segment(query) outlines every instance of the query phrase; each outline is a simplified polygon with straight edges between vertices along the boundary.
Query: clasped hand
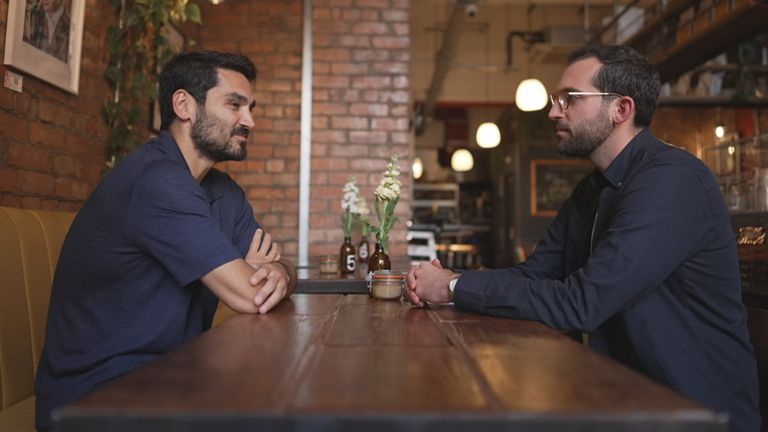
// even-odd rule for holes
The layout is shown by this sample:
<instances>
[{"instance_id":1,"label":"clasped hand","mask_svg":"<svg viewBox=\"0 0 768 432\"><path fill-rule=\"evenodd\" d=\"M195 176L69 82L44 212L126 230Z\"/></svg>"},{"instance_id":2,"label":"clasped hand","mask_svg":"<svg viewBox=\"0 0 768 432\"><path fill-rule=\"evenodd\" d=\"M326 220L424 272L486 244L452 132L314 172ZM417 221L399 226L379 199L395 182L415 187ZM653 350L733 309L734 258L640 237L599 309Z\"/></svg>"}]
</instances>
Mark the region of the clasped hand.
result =
<instances>
[{"instance_id":1,"label":"clasped hand","mask_svg":"<svg viewBox=\"0 0 768 432\"><path fill-rule=\"evenodd\" d=\"M249 279L250 284L255 287L261 285L253 301L261 314L266 313L281 301L288 293L288 285L290 278L286 269L279 261L280 257L280 248L278 243L272 241L271 235L259 228L254 235L248 253L245 258L246 262L256 270Z\"/></svg>"},{"instance_id":2,"label":"clasped hand","mask_svg":"<svg viewBox=\"0 0 768 432\"><path fill-rule=\"evenodd\" d=\"M435 259L430 262L424 262L412 267L407 276L407 288L405 291L405 296L411 303L420 307L425 306L426 302L433 303L447 303L452 301L452 297L447 284L453 279L459 277L459 274L447 269L443 268L439 260Z\"/></svg>"}]
</instances>

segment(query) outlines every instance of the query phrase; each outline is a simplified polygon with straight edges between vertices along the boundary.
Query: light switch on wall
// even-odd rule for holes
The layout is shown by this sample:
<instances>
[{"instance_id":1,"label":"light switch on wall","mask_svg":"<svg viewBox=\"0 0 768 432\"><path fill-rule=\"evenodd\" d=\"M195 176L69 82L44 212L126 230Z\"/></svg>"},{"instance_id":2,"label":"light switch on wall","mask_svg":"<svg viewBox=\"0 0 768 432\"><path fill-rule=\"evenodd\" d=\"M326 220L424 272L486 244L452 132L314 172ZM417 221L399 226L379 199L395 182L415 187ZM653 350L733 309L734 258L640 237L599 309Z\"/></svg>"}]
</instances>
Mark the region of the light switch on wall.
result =
<instances>
[{"instance_id":1,"label":"light switch on wall","mask_svg":"<svg viewBox=\"0 0 768 432\"><path fill-rule=\"evenodd\" d=\"M23 76L10 71L6 70L4 76L4 86L7 88L20 93L22 92Z\"/></svg>"}]
</instances>

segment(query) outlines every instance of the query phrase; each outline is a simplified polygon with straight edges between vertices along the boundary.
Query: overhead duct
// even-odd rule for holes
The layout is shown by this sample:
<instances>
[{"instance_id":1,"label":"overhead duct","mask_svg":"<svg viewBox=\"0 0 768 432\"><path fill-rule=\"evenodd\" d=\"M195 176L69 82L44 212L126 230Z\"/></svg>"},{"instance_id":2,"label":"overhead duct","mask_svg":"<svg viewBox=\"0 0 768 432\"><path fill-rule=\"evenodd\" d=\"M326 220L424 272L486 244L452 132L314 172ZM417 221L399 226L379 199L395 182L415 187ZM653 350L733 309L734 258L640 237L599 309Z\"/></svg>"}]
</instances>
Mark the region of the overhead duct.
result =
<instances>
[{"instance_id":1,"label":"overhead duct","mask_svg":"<svg viewBox=\"0 0 768 432\"><path fill-rule=\"evenodd\" d=\"M466 19L474 17L477 13L477 0L457 0L452 9L443 37L441 46L436 56L433 74L427 91L425 100L414 115L414 127L416 135L421 135L426 125L426 120L433 117L437 100L443 85L443 83L458 49L459 42L465 28Z\"/></svg>"}]
</instances>

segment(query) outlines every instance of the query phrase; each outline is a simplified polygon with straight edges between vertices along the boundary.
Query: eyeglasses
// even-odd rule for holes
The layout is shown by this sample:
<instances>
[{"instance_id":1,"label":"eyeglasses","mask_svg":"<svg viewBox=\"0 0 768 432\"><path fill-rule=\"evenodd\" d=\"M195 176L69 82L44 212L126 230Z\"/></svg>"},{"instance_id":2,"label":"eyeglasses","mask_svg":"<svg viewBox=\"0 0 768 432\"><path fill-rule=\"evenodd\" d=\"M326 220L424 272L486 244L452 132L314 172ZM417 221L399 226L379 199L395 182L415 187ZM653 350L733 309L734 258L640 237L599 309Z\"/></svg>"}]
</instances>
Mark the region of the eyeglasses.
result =
<instances>
[{"instance_id":1,"label":"eyeglasses","mask_svg":"<svg viewBox=\"0 0 768 432\"><path fill-rule=\"evenodd\" d=\"M591 92L569 91L558 91L560 92L548 94L552 105L558 104L562 111L567 110L572 101L581 97L588 96L599 96L604 97L608 96L615 97L624 97L620 94L611 92Z\"/></svg>"}]
</instances>

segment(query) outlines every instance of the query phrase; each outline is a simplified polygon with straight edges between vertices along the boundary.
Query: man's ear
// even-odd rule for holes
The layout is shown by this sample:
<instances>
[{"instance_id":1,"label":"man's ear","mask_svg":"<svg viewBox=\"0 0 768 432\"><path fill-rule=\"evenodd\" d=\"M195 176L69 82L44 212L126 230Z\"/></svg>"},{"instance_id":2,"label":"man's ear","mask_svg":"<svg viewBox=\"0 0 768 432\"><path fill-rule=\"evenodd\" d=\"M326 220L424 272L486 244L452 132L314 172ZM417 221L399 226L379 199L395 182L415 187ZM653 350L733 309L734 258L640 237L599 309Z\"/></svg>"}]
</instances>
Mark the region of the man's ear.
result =
<instances>
[{"instance_id":1,"label":"man's ear","mask_svg":"<svg viewBox=\"0 0 768 432\"><path fill-rule=\"evenodd\" d=\"M193 120L196 116L197 103L193 97L186 91L181 89L175 91L172 97L172 106L177 118L181 121Z\"/></svg>"},{"instance_id":2,"label":"man's ear","mask_svg":"<svg viewBox=\"0 0 768 432\"><path fill-rule=\"evenodd\" d=\"M614 123L618 124L623 123L627 121L633 121L635 114L635 104L633 98L626 96L624 96L619 99L618 103L617 108L614 114Z\"/></svg>"}]
</instances>

